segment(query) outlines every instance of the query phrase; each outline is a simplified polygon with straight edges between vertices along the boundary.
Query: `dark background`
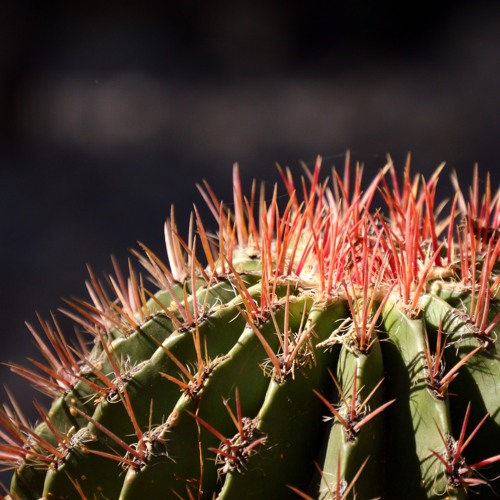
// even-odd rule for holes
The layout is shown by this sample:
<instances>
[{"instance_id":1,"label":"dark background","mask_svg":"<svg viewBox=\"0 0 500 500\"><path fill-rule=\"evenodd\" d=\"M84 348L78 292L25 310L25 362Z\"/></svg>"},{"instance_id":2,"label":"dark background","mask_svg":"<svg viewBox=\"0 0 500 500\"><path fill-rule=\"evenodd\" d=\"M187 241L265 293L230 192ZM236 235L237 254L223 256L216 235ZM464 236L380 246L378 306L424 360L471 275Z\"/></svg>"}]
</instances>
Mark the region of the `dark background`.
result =
<instances>
[{"instance_id":1,"label":"dark background","mask_svg":"<svg viewBox=\"0 0 500 500\"><path fill-rule=\"evenodd\" d=\"M35 322L35 309L45 316L62 305L60 297L85 296L86 262L99 272L111 270L109 256L112 252L124 263L139 239L163 256L163 223L172 203L176 204L180 226L185 228L193 202L204 205L194 185L205 177L225 200L231 197L231 166L239 161L245 186L254 176L276 181L275 162L291 166L298 174L300 159L311 164L318 153L324 156L326 171L333 164L342 165L345 151L350 147L353 159L365 163L368 177L384 164L388 152L401 168L407 152L412 151L413 170L429 174L443 160L448 166L441 182L446 196L449 172L454 168L467 186L474 163L479 162L482 175L491 170L495 187L499 185L498 148L500 124L500 3L496 1L440 1L430 7L423 2L229 1L198 2L189 0L131 4L116 1L58 2L3 2L0 26L0 255L1 360L19 361L36 353L23 321ZM27 410L32 396L28 385L16 382L6 367L0 367L0 381L13 388Z\"/></svg>"}]
</instances>

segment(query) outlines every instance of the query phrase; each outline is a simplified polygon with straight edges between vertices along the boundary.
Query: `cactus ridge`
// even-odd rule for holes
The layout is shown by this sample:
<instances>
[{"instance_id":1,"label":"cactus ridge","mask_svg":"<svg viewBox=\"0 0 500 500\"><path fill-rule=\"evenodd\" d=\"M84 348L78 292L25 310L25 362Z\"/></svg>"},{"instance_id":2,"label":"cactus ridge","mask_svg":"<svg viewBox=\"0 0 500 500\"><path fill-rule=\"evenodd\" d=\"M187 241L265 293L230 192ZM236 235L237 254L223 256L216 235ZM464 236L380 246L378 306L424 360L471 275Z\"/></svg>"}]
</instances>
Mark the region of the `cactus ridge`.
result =
<instances>
[{"instance_id":1,"label":"cactus ridge","mask_svg":"<svg viewBox=\"0 0 500 500\"><path fill-rule=\"evenodd\" d=\"M288 196L281 198L275 186L270 198L254 183L245 197L236 165L233 172L234 195L231 206L220 201L207 183L198 187L219 229L212 235L195 208L185 240L178 231L173 208L164 228L168 265L144 245L134 252L145 272L139 275L130 263L127 276L113 260L115 274L104 283L89 269L89 300L71 299L61 311L75 321L79 328L75 346L68 343L54 314L50 321L39 317L42 333L28 325L45 362L32 361L33 368L13 364L9 367L53 400L48 411L35 402L41 420L32 427L11 393L0 411L0 462L13 470L11 485L4 490L9 499L134 499L146 494L154 498L301 498L305 499L392 498L467 498L474 493L493 498L500 493L500 357L497 346L500 318L500 190L493 194L488 176L481 194L477 167L467 198L452 174L456 195L446 204L439 204L436 195L441 165L428 180L410 173L409 158L401 182L390 159L364 189L362 167L351 168L348 156L342 174L333 168L329 179L322 179L320 158L297 182L290 169L278 168Z\"/></svg>"}]
</instances>

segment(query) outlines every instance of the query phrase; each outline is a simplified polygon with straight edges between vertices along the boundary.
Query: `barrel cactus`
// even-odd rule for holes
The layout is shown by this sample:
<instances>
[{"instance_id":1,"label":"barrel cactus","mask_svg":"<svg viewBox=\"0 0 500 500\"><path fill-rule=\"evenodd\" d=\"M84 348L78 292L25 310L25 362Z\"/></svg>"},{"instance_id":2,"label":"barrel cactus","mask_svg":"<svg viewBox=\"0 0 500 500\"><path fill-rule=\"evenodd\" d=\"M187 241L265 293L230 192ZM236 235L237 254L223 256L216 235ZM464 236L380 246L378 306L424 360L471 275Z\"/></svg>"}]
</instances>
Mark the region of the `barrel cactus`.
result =
<instances>
[{"instance_id":1,"label":"barrel cactus","mask_svg":"<svg viewBox=\"0 0 500 500\"><path fill-rule=\"evenodd\" d=\"M259 498L345 499L350 498L467 498L471 492L495 497L495 480L500 474L500 358L496 344L500 319L500 192L493 193L488 178L480 194L477 169L469 192L461 192L456 175L451 175L456 194L449 202L438 203L436 193L441 167L428 179L410 174L409 161L400 179L390 160L367 185L362 184L362 167L345 165L342 174L333 169L329 178L322 179L320 159L297 180L288 169L279 168L286 194L267 193L254 182L245 197L236 166L234 170L234 200L224 205L206 183L199 189L215 220L211 228L194 208L186 238L179 233L173 210L165 226L168 266L146 246L135 253L144 270L141 276L131 266L126 277L115 264L115 274L103 282L91 271L88 286L90 301L72 299L63 312L75 320L81 333L75 343L67 341L55 317L30 330L46 362L33 361L30 368L13 364L9 367L54 399L48 410L35 403L41 419L32 427L11 395L0 411L0 461L14 472L6 496L14 499Z\"/></svg>"}]
</instances>

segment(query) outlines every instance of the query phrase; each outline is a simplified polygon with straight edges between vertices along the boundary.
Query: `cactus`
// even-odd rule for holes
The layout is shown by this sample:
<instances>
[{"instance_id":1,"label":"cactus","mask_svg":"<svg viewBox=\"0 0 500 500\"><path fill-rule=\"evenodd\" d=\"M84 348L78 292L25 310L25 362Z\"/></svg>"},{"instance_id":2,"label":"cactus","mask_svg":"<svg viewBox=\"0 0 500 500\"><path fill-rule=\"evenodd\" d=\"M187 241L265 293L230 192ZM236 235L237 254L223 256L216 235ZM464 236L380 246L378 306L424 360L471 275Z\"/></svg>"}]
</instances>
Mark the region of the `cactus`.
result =
<instances>
[{"instance_id":1,"label":"cactus","mask_svg":"<svg viewBox=\"0 0 500 500\"><path fill-rule=\"evenodd\" d=\"M13 364L9 367L54 399L48 411L35 402L41 420L32 428L12 395L0 411L0 461L14 470L7 498L43 499L232 498L467 498L472 491L493 497L500 464L500 357L496 344L500 319L500 191L493 195L488 178L484 194L480 194L477 169L467 200L452 174L456 195L446 204L436 204L439 169L428 179L411 175L408 161L401 181L390 161L363 190L361 166L351 170L347 159L342 176L333 168L330 181L320 179L321 159L297 183L289 169L279 169L287 195L281 198L276 187L269 196L254 183L245 197L235 166L233 211L220 201L206 183L199 189L219 228L212 236L195 207L185 240L178 232L173 209L165 227L168 267L145 245L136 255L148 279L130 269L126 278L117 265L106 286L91 271L88 286L90 301L72 299L63 311L79 325L78 345L69 345L55 317L50 322L40 318L43 333L29 327L45 361L28 368Z\"/></svg>"}]
</instances>

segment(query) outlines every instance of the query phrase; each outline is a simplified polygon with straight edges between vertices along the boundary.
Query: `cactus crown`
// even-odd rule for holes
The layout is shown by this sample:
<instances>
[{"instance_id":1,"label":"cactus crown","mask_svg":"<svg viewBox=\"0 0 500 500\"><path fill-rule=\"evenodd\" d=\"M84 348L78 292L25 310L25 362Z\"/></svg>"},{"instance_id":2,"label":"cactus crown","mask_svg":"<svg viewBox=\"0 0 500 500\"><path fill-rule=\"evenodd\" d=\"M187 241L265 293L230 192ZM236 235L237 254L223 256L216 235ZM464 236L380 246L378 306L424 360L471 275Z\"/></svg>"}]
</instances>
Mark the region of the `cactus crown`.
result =
<instances>
[{"instance_id":1,"label":"cactus crown","mask_svg":"<svg viewBox=\"0 0 500 500\"><path fill-rule=\"evenodd\" d=\"M0 462L15 470L8 493L11 498L136 498L140 494L178 498L254 498L350 498L357 493L363 497L403 498L410 490L414 498L442 497L465 498L471 489L491 495L499 461L500 423L500 359L496 345L500 315L500 190L493 194L488 177L484 193L480 193L477 168L467 198L460 189L456 175L451 176L457 194L446 205L436 202L439 167L429 179L411 176L408 160L401 183L390 161L363 190L361 166L356 166L353 179L348 157L342 175L333 169L330 179L320 179L321 159L296 182L289 169L279 169L287 194L284 203L275 187L270 197L254 183L245 197L236 166L232 209L220 201L206 182L199 189L219 228L211 235L195 207L187 238L180 237L173 210L164 227L168 266L146 246L134 253L145 270L146 279L130 266L126 277L114 261L115 274L104 285L91 270L87 286L91 301L72 299L62 311L79 325L78 347L69 345L56 319L40 321L43 333L28 325L46 364L33 360L33 369L13 364L9 367L54 400L49 411L36 404L41 421L32 428L12 395L0 411ZM374 199L381 199L385 209L373 209Z\"/></svg>"}]
</instances>

